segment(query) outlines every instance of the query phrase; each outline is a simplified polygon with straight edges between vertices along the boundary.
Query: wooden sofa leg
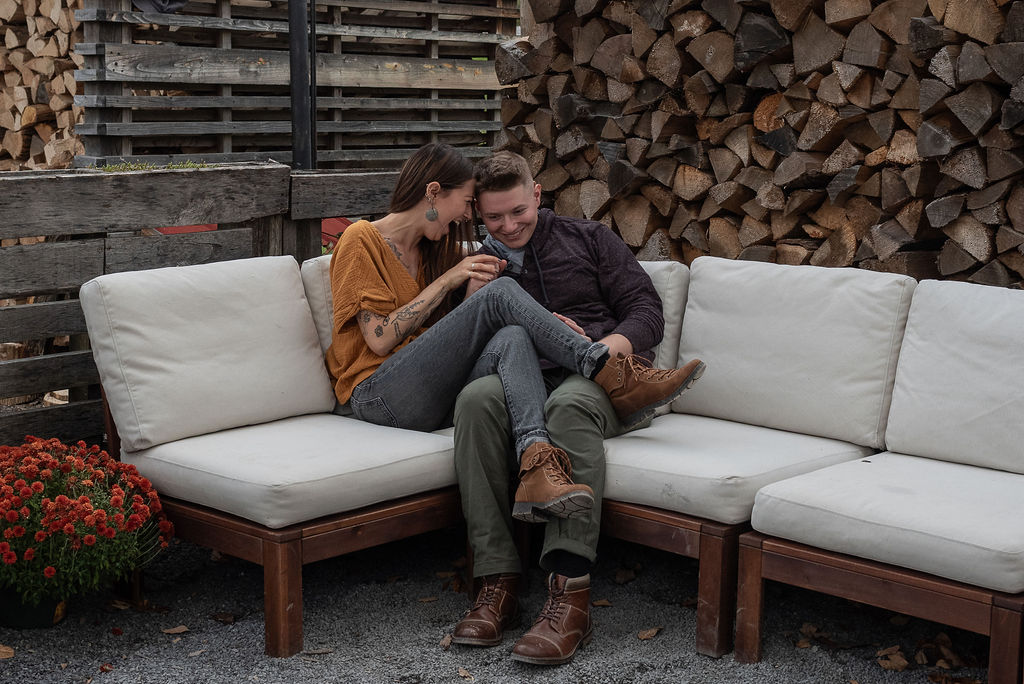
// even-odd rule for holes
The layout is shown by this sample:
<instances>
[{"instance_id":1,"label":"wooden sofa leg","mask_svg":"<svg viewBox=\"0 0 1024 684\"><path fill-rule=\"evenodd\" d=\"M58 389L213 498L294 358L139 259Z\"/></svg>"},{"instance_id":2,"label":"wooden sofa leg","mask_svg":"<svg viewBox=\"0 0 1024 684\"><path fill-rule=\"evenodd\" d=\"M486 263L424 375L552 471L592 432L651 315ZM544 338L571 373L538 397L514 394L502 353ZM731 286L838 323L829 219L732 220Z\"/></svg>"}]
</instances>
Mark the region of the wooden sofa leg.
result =
<instances>
[{"instance_id":1,"label":"wooden sofa leg","mask_svg":"<svg viewBox=\"0 0 1024 684\"><path fill-rule=\"evenodd\" d=\"M706 524L701 527L700 537L696 648L698 653L715 657L721 657L732 649L736 593L737 536L735 526L719 526Z\"/></svg>"},{"instance_id":2,"label":"wooden sofa leg","mask_svg":"<svg viewBox=\"0 0 1024 684\"><path fill-rule=\"evenodd\" d=\"M761 636L764 584L762 576L762 558L759 538L751 539L749 534L740 537L738 570L739 576L737 602L735 659L742 663L753 663L761 660Z\"/></svg>"},{"instance_id":3,"label":"wooden sofa leg","mask_svg":"<svg viewBox=\"0 0 1024 684\"><path fill-rule=\"evenodd\" d=\"M273 657L288 657L301 651L303 647L302 604L302 571L301 538L281 543L263 541L263 557L265 604L265 653Z\"/></svg>"},{"instance_id":4,"label":"wooden sofa leg","mask_svg":"<svg viewBox=\"0 0 1024 684\"><path fill-rule=\"evenodd\" d=\"M990 636L989 671L988 684L1020 684L1022 680L1022 638L1024 638L1024 616L1019 607L1015 609L995 605L992 609Z\"/></svg>"}]
</instances>

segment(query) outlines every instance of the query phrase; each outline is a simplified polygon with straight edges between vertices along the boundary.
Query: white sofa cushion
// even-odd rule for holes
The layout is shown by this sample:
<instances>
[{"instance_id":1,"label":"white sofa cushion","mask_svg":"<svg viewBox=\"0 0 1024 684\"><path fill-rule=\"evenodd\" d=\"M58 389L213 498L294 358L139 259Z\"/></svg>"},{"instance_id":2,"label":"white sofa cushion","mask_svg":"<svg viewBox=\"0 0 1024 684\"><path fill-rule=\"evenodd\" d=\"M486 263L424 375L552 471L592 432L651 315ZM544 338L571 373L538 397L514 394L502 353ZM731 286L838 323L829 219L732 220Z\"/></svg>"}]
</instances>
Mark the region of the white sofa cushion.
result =
<instances>
[{"instance_id":1,"label":"white sofa cushion","mask_svg":"<svg viewBox=\"0 0 1024 684\"><path fill-rule=\"evenodd\" d=\"M888 563L995 590L1013 593L1024 591L1024 496L1024 475L886 452L855 461L837 465L769 485L757 493L752 520L753 527L760 532L837 552Z\"/></svg>"},{"instance_id":2,"label":"white sofa cushion","mask_svg":"<svg viewBox=\"0 0 1024 684\"><path fill-rule=\"evenodd\" d=\"M451 437L391 428L331 414L313 414L197 436L126 454L124 460L133 464L152 481L161 494L218 509L275 529L280 527L454 484L455 476Z\"/></svg>"},{"instance_id":3,"label":"white sofa cushion","mask_svg":"<svg viewBox=\"0 0 1024 684\"><path fill-rule=\"evenodd\" d=\"M662 368L675 367L689 278L689 269L683 264L673 261L641 261L640 264L651 278L663 302L665 322L665 334L662 342L656 347L655 365ZM320 340L321 346L325 353L331 342L333 309L330 276L330 254L306 260L301 266L301 276Z\"/></svg>"},{"instance_id":4,"label":"white sofa cushion","mask_svg":"<svg viewBox=\"0 0 1024 684\"><path fill-rule=\"evenodd\" d=\"M193 266L110 274L96 278L82 285L80 296L95 359L113 418L127 452L191 436L308 413L331 411L334 397L296 263L292 257L267 257Z\"/></svg>"},{"instance_id":5,"label":"white sofa cushion","mask_svg":"<svg viewBox=\"0 0 1024 684\"><path fill-rule=\"evenodd\" d=\"M664 336L661 343L655 347L654 365L659 368L674 368L677 364L680 334L682 327L684 310L686 305L689 280L689 270L685 265L675 261L640 261L639 263L650 277L662 301L665 324Z\"/></svg>"},{"instance_id":6,"label":"white sofa cushion","mask_svg":"<svg viewBox=\"0 0 1024 684\"><path fill-rule=\"evenodd\" d=\"M957 282L923 281L915 291L899 360L886 437L888 450L1015 472L1024 474L1024 292Z\"/></svg>"},{"instance_id":7,"label":"white sofa cushion","mask_svg":"<svg viewBox=\"0 0 1024 684\"><path fill-rule=\"evenodd\" d=\"M693 415L671 414L655 419L650 427L606 440L606 498L651 506L732 524L748 521L758 488L775 481L870 454L869 448L835 440Z\"/></svg>"},{"instance_id":8,"label":"white sofa cushion","mask_svg":"<svg viewBox=\"0 0 1024 684\"><path fill-rule=\"evenodd\" d=\"M680 364L695 357L704 360L709 366L699 384L672 403L673 410L832 438L882 449L898 354L915 281L909 277L855 269L781 265L701 257L691 264L690 284L680 347Z\"/></svg>"},{"instance_id":9,"label":"white sofa cushion","mask_svg":"<svg viewBox=\"0 0 1024 684\"><path fill-rule=\"evenodd\" d=\"M301 277L307 300L314 320L322 351L326 353L332 341L333 329L333 300L330 276L331 253L303 261L301 268Z\"/></svg>"}]
</instances>

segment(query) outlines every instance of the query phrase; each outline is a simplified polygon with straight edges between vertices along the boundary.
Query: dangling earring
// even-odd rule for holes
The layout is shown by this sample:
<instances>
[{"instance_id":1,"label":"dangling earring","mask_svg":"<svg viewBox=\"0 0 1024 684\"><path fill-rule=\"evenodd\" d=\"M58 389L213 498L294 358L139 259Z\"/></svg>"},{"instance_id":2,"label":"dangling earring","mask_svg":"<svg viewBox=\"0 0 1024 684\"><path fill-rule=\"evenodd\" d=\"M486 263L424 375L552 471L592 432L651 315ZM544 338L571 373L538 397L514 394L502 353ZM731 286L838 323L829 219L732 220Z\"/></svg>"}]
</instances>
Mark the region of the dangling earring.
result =
<instances>
[{"instance_id":1,"label":"dangling earring","mask_svg":"<svg viewBox=\"0 0 1024 684\"><path fill-rule=\"evenodd\" d=\"M425 213L425 217L427 220L432 222L438 220L438 213L434 205L434 199L430 198L428 194L427 198L430 203L430 207Z\"/></svg>"}]
</instances>

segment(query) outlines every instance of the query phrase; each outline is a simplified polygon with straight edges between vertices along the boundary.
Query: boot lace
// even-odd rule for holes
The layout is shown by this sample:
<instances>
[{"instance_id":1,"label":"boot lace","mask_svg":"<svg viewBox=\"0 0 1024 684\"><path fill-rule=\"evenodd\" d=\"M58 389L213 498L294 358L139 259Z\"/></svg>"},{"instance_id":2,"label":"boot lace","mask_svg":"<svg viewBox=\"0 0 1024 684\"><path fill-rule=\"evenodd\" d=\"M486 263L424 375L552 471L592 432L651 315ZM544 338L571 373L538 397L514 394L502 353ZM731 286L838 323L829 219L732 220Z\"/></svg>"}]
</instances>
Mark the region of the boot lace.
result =
<instances>
[{"instance_id":1,"label":"boot lace","mask_svg":"<svg viewBox=\"0 0 1024 684\"><path fill-rule=\"evenodd\" d=\"M538 462L544 464L545 471L551 481L560 485L567 485L571 484L572 465L566 452L550 445L543 446L538 456Z\"/></svg>"},{"instance_id":2,"label":"boot lace","mask_svg":"<svg viewBox=\"0 0 1024 684\"><path fill-rule=\"evenodd\" d=\"M648 381L659 381L667 379L677 369L660 369L650 366L643 357L633 354L623 357L622 361L624 368L628 369L633 375L640 379Z\"/></svg>"},{"instance_id":3,"label":"boot lace","mask_svg":"<svg viewBox=\"0 0 1024 684\"><path fill-rule=\"evenodd\" d=\"M493 606L497 600L497 595L500 584L500 578L494 578L492 579L484 578L482 587L477 597L473 607L474 610L483 606Z\"/></svg>"},{"instance_id":4,"label":"boot lace","mask_svg":"<svg viewBox=\"0 0 1024 684\"><path fill-rule=\"evenodd\" d=\"M536 621L538 623L544 620L550 620L555 621L560 620L567 606L562 600L564 598L562 593L556 594L552 591L540 612Z\"/></svg>"}]
</instances>

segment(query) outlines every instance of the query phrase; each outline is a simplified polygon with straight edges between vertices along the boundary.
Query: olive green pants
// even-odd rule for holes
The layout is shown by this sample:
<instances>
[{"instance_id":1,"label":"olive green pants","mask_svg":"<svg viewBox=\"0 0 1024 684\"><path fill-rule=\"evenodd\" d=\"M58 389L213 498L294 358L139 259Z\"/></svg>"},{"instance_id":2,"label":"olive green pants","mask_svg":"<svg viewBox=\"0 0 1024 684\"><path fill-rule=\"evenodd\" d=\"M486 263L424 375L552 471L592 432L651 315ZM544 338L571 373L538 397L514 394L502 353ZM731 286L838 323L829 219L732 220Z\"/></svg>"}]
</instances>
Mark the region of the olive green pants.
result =
<instances>
[{"instance_id":1,"label":"olive green pants","mask_svg":"<svg viewBox=\"0 0 1024 684\"><path fill-rule=\"evenodd\" d=\"M501 384L496 374L474 380L462 390L456 402L454 417L455 464L470 544L474 555L474 575L478 577L498 573L520 573L522 569L512 533L511 504L519 466L511 445L511 430ZM569 375L563 380L558 375L547 379L556 386L550 393L545 406L546 423L552 442L566 451L572 464L574 482L589 485L595 493L595 505L589 518L569 520L557 519L545 523L545 536L540 565L550 571L544 560L550 552L560 549L594 561L599 537L601 504L605 482L604 438L620 434L623 430L604 391L593 382L579 375Z\"/></svg>"}]
</instances>

